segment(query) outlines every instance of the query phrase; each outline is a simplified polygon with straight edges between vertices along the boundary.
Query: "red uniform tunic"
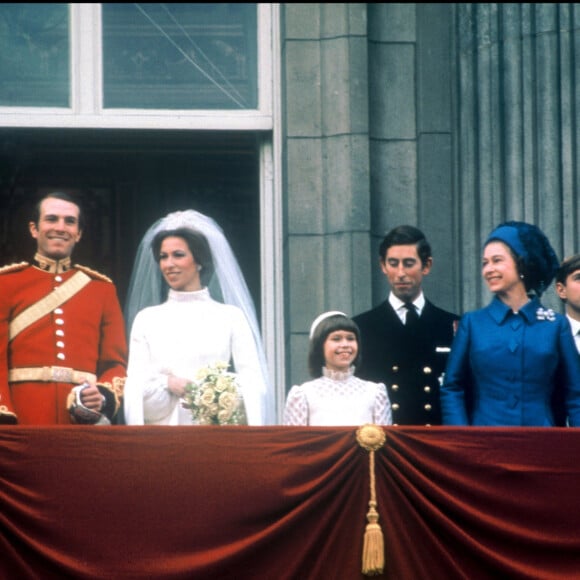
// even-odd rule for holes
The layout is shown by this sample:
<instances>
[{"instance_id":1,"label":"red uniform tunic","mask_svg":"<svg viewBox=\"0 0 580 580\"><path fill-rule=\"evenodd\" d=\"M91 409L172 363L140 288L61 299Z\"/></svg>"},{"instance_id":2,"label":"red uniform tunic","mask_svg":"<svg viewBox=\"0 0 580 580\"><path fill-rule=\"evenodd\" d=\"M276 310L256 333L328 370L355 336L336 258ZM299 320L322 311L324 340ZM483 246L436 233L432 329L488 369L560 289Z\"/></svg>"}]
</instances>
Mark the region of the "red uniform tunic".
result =
<instances>
[{"instance_id":1,"label":"red uniform tunic","mask_svg":"<svg viewBox=\"0 0 580 580\"><path fill-rule=\"evenodd\" d=\"M71 424L68 411L67 398L82 372L96 375L99 388L106 398L106 415L112 416L118 410L126 373L127 350L124 321L114 285L104 276L80 266L75 266L62 272L44 271L37 267L25 264L0 269L0 423L15 422L25 425ZM46 296L54 289L72 277L80 269L92 278L83 288L61 305L42 317L9 340L10 322L20 313ZM67 370L63 371L62 383L52 380L10 381L10 371L44 367L63 367L77 371L74 379L66 378Z\"/></svg>"}]
</instances>

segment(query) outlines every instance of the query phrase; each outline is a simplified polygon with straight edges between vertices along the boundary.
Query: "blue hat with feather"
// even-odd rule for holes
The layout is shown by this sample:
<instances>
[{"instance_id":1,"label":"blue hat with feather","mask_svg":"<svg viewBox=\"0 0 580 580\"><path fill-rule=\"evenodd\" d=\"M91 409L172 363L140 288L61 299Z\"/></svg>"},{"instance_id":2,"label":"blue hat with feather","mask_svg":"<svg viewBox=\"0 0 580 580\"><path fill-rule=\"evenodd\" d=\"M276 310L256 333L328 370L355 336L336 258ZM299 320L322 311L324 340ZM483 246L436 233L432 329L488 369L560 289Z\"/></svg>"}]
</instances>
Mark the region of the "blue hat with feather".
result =
<instances>
[{"instance_id":1,"label":"blue hat with feather","mask_svg":"<svg viewBox=\"0 0 580 580\"><path fill-rule=\"evenodd\" d=\"M524 281L527 291L534 291L539 297L548 288L554 278L559 266L559 261L549 241L543 232L536 226L525 222L509 221L499 225L491 232L486 241L485 245L493 241L499 241L505 243L522 262L524 267Z\"/></svg>"}]
</instances>

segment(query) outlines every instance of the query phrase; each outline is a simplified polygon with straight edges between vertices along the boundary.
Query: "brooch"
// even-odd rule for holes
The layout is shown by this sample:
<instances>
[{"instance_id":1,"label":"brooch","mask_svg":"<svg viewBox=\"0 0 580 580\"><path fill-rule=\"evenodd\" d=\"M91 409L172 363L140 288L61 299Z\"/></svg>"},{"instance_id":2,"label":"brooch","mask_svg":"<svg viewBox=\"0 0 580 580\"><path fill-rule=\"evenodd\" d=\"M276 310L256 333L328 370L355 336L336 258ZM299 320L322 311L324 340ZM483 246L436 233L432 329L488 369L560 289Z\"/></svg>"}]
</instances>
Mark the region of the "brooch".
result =
<instances>
[{"instance_id":1,"label":"brooch","mask_svg":"<svg viewBox=\"0 0 580 580\"><path fill-rule=\"evenodd\" d=\"M556 318L555 312L551 309L545 309L541 307L539 308L538 308L536 312L536 316L537 320L543 320L554 321Z\"/></svg>"}]
</instances>

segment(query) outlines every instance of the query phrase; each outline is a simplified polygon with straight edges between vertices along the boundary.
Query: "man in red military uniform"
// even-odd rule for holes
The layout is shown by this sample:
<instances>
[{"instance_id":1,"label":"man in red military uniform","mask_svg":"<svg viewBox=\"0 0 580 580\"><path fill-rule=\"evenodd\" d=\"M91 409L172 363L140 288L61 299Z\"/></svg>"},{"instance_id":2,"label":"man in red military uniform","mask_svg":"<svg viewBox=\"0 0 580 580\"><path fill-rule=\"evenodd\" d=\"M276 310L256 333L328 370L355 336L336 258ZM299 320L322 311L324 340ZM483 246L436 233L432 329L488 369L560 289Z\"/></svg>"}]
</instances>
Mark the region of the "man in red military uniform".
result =
<instances>
[{"instance_id":1,"label":"man in red military uniform","mask_svg":"<svg viewBox=\"0 0 580 580\"><path fill-rule=\"evenodd\" d=\"M109 423L119 410L126 373L127 349L124 322L115 287L108 278L87 268L71 264L71 254L82 233L82 211L79 205L69 194L51 193L37 204L35 219L29 225L31 236L37 240L37 251L32 266L26 262L0 268L0 424L40 425L82 423Z\"/></svg>"}]
</instances>

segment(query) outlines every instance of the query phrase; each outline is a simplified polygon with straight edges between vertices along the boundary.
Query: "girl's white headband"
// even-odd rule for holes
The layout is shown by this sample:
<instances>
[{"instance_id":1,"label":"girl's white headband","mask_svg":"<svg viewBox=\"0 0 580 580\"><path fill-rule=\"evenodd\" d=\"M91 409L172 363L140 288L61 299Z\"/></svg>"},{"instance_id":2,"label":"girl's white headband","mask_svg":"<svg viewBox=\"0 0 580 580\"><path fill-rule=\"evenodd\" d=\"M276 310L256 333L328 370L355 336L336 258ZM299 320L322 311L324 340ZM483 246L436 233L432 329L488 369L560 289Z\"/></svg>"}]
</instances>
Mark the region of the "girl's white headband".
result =
<instances>
[{"instance_id":1,"label":"girl's white headband","mask_svg":"<svg viewBox=\"0 0 580 580\"><path fill-rule=\"evenodd\" d=\"M340 311L329 311L319 315L313 322L310 329L310 333L309 337L312 338L316 329L320 322L329 317L334 316L342 316L348 318L346 314Z\"/></svg>"}]
</instances>

